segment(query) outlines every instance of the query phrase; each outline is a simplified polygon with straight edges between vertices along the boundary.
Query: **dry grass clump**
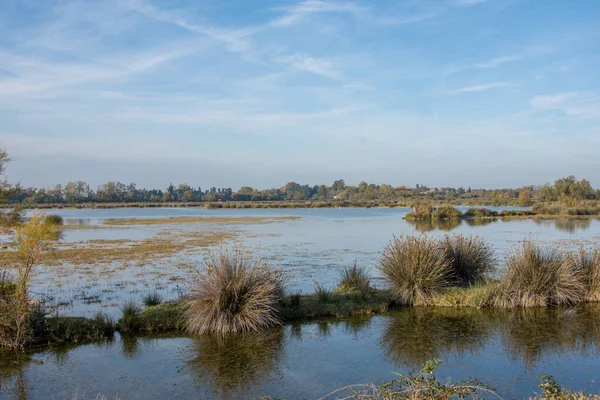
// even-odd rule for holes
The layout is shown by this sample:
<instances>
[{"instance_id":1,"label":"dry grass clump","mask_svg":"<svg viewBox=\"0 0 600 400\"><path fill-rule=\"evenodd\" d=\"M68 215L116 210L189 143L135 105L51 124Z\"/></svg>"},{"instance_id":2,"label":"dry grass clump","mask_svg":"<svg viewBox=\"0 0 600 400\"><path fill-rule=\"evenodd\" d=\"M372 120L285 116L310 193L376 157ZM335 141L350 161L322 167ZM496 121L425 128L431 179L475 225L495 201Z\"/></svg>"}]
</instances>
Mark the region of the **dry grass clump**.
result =
<instances>
[{"instance_id":1,"label":"dry grass clump","mask_svg":"<svg viewBox=\"0 0 600 400\"><path fill-rule=\"evenodd\" d=\"M479 237L469 237L461 235L447 236L440 241L441 250L446 260L450 263L453 273L460 284L468 285L483 282L487 275L495 269L496 261L494 251L489 244Z\"/></svg>"},{"instance_id":2,"label":"dry grass clump","mask_svg":"<svg viewBox=\"0 0 600 400\"><path fill-rule=\"evenodd\" d=\"M543 248L530 241L524 241L521 247L509 254L507 258L507 273L502 283L496 287L491 296L491 302L493 306L508 308L521 307L542 307L550 305L571 305L584 300L585 292L585 285L582 272L573 258L564 254L553 248Z\"/></svg>"},{"instance_id":3,"label":"dry grass clump","mask_svg":"<svg viewBox=\"0 0 600 400\"><path fill-rule=\"evenodd\" d=\"M595 302L600 301L600 249L594 249L587 251L582 247L577 254L576 252L572 257L577 269L581 271L585 286L585 301Z\"/></svg>"},{"instance_id":4,"label":"dry grass clump","mask_svg":"<svg viewBox=\"0 0 600 400\"><path fill-rule=\"evenodd\" d=\"M356 291L365 292L371 289L371 285L370 278L368 271L363 266L359 266L356 261L351 267L345 267L340 273L340 279L338 285L338 290L343 291Z\"/></svg>"},{"instance_id":5,"label":"dry grass clump","mask_svg":"<svg viewBox=\"0 0 600 400\"><path fill-rule=\"evenodd\" d=\"M198 272L198 280L192 288L188 301L188 307L185 313L185 326L188 332L195 334L211 333L220 335L243 332L258 331L263 328L281 324L276 308L283 296L284 290L284 279L280 271L274 270L254 258L250 252L239 248L232 249L222 248L218 251L209 253L206 263L206 269Z\"/></svg>"},{"instance_id":6,"label":"dry grass clump","mask_svg":"<svg viewBox=\"0 0 600 400\"><path fill-rule=\"evenodd\" d=\"M390 284L390 294L397 303L404 305L427 305L433 297L451 285L451 264L440 251L437 242L425 236L416 237L410 236L394 237L384 250L383 255L379 262L379 268Z\"/></svg>"}]
</instances>

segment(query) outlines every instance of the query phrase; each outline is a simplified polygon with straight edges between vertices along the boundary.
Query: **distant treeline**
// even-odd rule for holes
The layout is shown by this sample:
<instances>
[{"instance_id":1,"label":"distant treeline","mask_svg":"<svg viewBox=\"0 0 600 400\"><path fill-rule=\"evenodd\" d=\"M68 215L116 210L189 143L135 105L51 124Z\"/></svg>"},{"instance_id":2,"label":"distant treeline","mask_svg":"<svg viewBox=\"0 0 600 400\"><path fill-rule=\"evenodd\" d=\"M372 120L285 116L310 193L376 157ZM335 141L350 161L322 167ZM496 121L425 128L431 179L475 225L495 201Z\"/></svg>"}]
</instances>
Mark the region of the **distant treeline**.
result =
<instances>
[{"instance_id":1,"label":"distant treeline","mask_svg":"<svg viewBox=\"0 0 600 400\"><path fill-rule=\"evenodd\" d=\"M88 183L82 181L72 182L52 188L23 188L15 185L5 192L7 203L28 205L35 204L121 203L169 203L174 202L289 201L348 201L356 203L380 202L378 203L409 205L425 201L473 204L512 205L531 205L533 201L551 202L556 201L568 202L586 200L600 200L600 191L591 187L589 181L570 176L542 186L529 186L513 189L430 188L424 185L392 187L386 184L377 185L362 182L356 186L347 186L343 180L336 180L331 186L323 185L309 186L291 182L280 188L261 190L245 186L236 191L229 188L212 188L204 190L200 187L193 187L187 184L171 185L164 190L156 189L140 189L133 183L127 184L111 181L101 185L94 191Z\"/></svg>"}]
</instances>

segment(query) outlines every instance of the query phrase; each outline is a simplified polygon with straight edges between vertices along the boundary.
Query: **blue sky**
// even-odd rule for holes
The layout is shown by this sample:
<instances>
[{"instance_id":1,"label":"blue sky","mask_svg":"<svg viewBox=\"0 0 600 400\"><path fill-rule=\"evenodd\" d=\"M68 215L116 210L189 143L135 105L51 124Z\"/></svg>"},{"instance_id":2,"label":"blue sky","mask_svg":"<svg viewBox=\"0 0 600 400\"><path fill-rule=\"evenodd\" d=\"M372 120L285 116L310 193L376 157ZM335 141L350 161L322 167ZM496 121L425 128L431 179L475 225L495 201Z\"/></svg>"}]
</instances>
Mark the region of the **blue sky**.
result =
<instances>
[{"instance_id":1,"label":"blue sky","mask_svg":"<svg viewBox=\"0 0 600 400\"><path fill-rule=\"evenodd\" d=\"M541 184L572 173L600 185L600 2L596 0L395 0L391 1L127 0L2 0L0 7L0 142L14 158L8 170L10 180L43 187L72 180L85 180L94 185L113 179L149 187L164 187L170 182L196 185L273 187L293 181L320 185L341 178L352 184L362 181L400 185L499 187Z\"/></svg>"}]
</instances>

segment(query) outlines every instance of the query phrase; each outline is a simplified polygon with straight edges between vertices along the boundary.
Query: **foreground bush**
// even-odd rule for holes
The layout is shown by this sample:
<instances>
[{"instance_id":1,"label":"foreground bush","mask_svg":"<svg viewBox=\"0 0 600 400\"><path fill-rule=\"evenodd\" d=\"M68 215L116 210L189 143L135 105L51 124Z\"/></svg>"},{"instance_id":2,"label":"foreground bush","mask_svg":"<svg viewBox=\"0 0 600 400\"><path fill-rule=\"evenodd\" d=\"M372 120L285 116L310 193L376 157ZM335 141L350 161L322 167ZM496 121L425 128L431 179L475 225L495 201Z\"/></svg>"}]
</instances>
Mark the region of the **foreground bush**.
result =
<instances>
[{"instance_id":1,"label":"foreground bush","mask_svg":"<svg viewBox=\"0 0 600 400\"><path fill-rule=\"evenodd\" d=\"M584 300L585 294L585 286L583 273L573 258L563 254L553 248L543 248L529 241L524 241L521 247L507 256L507 272L502 284L498 285L492 295L491 302L494 306L507 308L520 307L541 307L549 305L571 305Z\"/></svg>"},{"instance_id":2,"label":"foreground bush","mask_svg":"<svg viewBox=\"0 0 600 400\"><path fill-rule=\"evenodd\" d=\"M483 282L487 275L495 269L496 259L492 247L482 239L478 237L468 237L461 235L449 236L447 235L440 243L441 250L445 259L449 262L455 277L460 284L467 285Z\"/></svg>"},{"instance_id":3,"label":"foreground bush","mask_svg":"<svg viewBox=\"0 0 600 400\"><path fill-rule=\"evenodd\" d=\"M427 305L433 296L441 292L451 284L452 271L450 263L439 250L437 242L425 236L416 237L408 236L395 237L385 248L382 257L379 262L379 268L382 273L389 283L389 288L392 298L398 303L404 305Z\"/></svg>"},{"instance_id":4,"label":"foreground bush","mask_svg":"<svg viewBox=\"0 0 600 400\"><path fill-rule=\"evenodd\" d=\"M472 379L454 384L448 381L440 381L435 377L434 372L440 364L440 360L427 361L420 371L412 372L407 375L401 375L396 379L377 386L373 384L361 384L348 386L337 390L321 398L323 399L336 398L370 400L414 400L437 399L443 400L454 399L480 399L484 393L499 398L492 388L476 379Z\"/></svg>"},{"instance_id":5,"label":"foreground bush","mask_svg":"<svg viewBox=\"0 0 600 400\"><path fill-rule=\"evenodd\" d=\"M241 249L232 250L224 248L216 253L211 253L206 261L206 270L198 272L197 282L192 286L191 293L188 300L188 307L185 313L185 325L188 332L195 334L209 333L218 334L223 334L254 331L281 323L276 308L282 298L284 290L284 280L280 272L276 271L253 259L250 253Z\"/></svg>"}]
</instances>

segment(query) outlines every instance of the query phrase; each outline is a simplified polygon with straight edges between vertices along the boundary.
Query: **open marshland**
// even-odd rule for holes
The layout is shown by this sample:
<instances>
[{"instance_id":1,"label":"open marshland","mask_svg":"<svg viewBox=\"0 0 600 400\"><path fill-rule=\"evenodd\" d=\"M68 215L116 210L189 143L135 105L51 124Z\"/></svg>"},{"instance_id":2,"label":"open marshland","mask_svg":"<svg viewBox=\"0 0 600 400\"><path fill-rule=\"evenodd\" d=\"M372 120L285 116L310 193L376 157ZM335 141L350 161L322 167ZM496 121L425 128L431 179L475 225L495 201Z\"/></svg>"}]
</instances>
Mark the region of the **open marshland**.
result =
<instances>
[{"instance_id":1,"label":"open marshland","mask_svg":"<svg viewBox=\"0 0 600 400\"><path fill-rule=\"evenodd\" d=\"M493 386L505 398L534 396L540 374L552 374L564 386L593 392L597 387L600 313L594 303L566 309L558 308L510 311L412 307L379 315L288 324L258 334L218 339L205 336L188 337L175 334L148 336L117 335L108 341L76 347L62 347L3 358L0 367L0 398L71 398L76 391L92 398L98 393L119 398L212 397L246 398L270 395L281 398L317 398L345 385L394 379L394 372L406 372L435 357L444 360L437 373L458 380L474 376ZM334 289L343 268L356 263L368 269L373 286L383 289L384 281L376 265L392 235L427 233L436 239L450 232L483 237L492 246L499 261L524 238L570 250L600 244L600 222L596 219L572 220L466 220L412 221L403 219L410 209L344 209L212 210L188 208L116 209L52 210L64 218L64 237L51 253L45 254L33 280L30 294L63 315L92 317L100 311L117 320L129 300L140 304L152 293L164 300L175 300L188 293L193 268L200 268L207 251L223 243L240 243L289 275L288 293L314 293L316 281L321 288ZM10 255L5 255L0 264L11 265Z\"/></svg>"}]
</instances>

